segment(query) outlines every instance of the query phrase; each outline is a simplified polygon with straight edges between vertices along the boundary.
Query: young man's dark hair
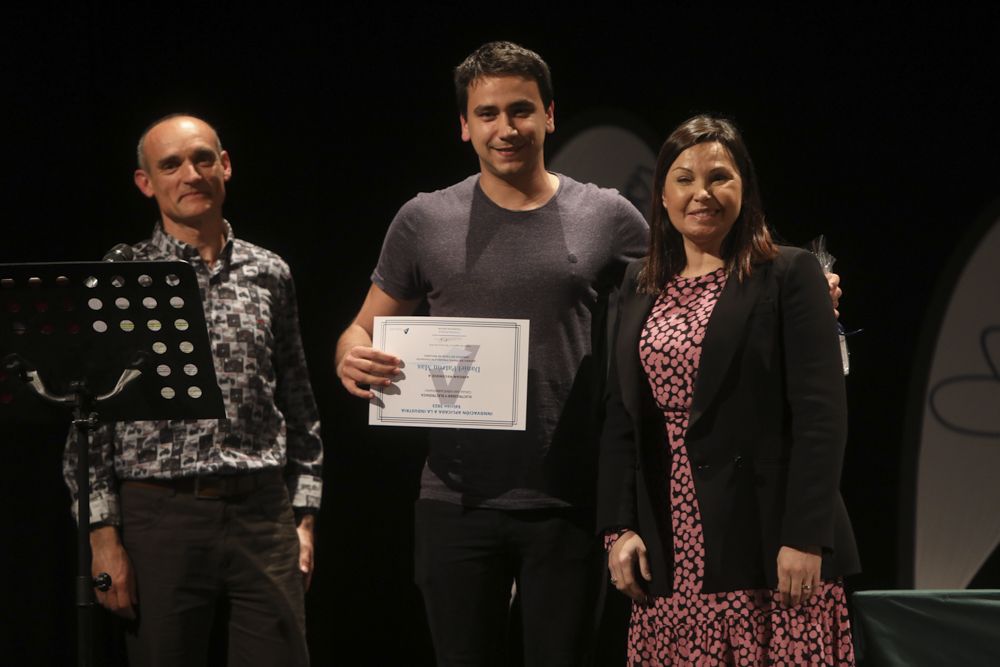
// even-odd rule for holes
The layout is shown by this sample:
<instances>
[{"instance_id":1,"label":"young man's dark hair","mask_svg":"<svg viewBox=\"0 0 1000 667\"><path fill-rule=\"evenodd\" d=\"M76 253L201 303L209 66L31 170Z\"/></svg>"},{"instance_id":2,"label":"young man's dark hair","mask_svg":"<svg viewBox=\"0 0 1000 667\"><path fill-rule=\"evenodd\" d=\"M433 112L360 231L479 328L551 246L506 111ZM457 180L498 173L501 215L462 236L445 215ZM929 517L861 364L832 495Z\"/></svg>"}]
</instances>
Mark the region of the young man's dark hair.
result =
<instances>
[{"instance_id":1,"label":"young man's dark hair","mask_svg":"<svg viewBox=\"0 0 1000 667\"><path fill-rule=\"evenodd\" d=\"M468 100L468 88L475 80L484 77L519 76L533 80L537 83L543 104L547 109L553 100L553 90L549 68L543 59L535 52L508 41L498 41L485 44L468 56L454 71L454 80L459 111L462 117L466 117Z\"/></svg>"}]
</instances>

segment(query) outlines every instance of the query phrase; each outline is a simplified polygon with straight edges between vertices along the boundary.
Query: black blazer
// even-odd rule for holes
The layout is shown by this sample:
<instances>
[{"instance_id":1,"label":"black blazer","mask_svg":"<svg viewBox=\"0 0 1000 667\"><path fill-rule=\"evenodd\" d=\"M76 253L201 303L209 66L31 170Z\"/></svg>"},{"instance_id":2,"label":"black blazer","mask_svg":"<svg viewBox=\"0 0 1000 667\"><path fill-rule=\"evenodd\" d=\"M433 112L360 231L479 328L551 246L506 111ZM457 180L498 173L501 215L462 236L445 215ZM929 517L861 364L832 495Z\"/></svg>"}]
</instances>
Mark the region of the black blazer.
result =
<instances>
[{"instance_id":1,"label":"black blazer","mask_svg":"<svg viewBox=\"0 0 1000 667\"><path fill-rule=\"evenodd\" d=\"M777 587L776 557L780 547L819 545L823 549L821 576L824 580L859 571L859 562L851 525L838 490L847 430L846 391L829 291L818 262L806 251L783 247L773 261L755 265L751 277L743 282L730 276L707 324L693 396L686 443L701 513L706 552L703 591L708 592ZM621 528L635 529L647 546L653 578L649 592L666 596L672 589L672 533L668 493L670 461L662 414L655 403L638 355L639 337L656 297L636 292L636 278L644 259L629 265L621 291L602 436L598 494L598 527L603 531Z\"/></svg>"}]
</instances>

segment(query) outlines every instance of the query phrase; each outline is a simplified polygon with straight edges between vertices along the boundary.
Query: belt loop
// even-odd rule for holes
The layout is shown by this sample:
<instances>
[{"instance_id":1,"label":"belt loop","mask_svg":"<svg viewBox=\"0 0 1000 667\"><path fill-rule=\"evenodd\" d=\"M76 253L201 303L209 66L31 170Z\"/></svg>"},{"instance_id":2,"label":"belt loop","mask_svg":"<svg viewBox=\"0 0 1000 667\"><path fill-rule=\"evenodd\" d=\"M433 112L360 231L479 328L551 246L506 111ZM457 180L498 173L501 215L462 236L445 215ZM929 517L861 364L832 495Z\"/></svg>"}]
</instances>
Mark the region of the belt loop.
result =
<instances>
[{"instance_id":1,"label":"belt loop","mask_svg":"<svg viewBox=\"0 0 1000 667\"><path fill-rule=\"evenodd\" d=\"M194 478L193 496L197 500L221 500L225 494L216 492L215 494L202 495L201 491L201 487L203 476L197 474Z\"/></svg>"}]
</instances>

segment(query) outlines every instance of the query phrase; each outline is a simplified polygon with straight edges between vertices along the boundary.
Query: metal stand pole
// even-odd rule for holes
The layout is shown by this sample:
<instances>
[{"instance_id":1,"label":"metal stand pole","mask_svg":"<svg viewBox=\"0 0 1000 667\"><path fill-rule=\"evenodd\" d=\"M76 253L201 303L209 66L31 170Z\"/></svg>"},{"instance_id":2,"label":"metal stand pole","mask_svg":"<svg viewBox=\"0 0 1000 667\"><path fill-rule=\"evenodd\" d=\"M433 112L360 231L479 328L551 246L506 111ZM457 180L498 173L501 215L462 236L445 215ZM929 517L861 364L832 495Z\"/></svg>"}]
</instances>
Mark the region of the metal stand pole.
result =
<instances>
[{"instance_id":1,"label":"metal stand pole","mask_svg":"<svg viewBox=\"0 0 1000 667\"><path fill-rule=\"evenodd\" d=\"M84 383L75 381L72 386L75 396L73 415L73 425L76 429L78 456L76 474L78 497L77 566L76 589L78 656L77 664L81 667L88 667L93 664L92 644L95 597L93 592L94 582L91 572L92 566L92 557L90 541L90 501L89 464L90 432L96 424L96 416L91 411L91 399Z\"/></svg>"}]
</instances>

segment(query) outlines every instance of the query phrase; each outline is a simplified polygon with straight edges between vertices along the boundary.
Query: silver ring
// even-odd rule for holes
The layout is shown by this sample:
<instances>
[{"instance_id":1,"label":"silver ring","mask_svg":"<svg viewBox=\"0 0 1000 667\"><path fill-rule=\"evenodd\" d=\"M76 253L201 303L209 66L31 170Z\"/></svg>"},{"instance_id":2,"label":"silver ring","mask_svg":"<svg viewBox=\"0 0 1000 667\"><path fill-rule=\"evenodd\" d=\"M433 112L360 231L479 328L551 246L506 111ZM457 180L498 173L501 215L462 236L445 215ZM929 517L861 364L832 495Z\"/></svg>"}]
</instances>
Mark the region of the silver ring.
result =
<instances>
[{"instance_id":1,"label":"silver ring","mask_svg":"<svg viewBox=\"0 0 1000 667\"><path fill-rule=\"evenodd\" d=\"M612 584L616 584L617 582L616 578L613 576L611 576L610 579L610 583Z\"/></svg>"},{"instance_id":2,"label":"silver ring","mask_svg":"<svg viewBox=\"0 0 1000 667\"><path fill-rule=\"evenodd\" d=\"M807 592L811 591L812 588L810 584L803 584L801 587L802 590Z\"/></svg>"}]
</instances>

